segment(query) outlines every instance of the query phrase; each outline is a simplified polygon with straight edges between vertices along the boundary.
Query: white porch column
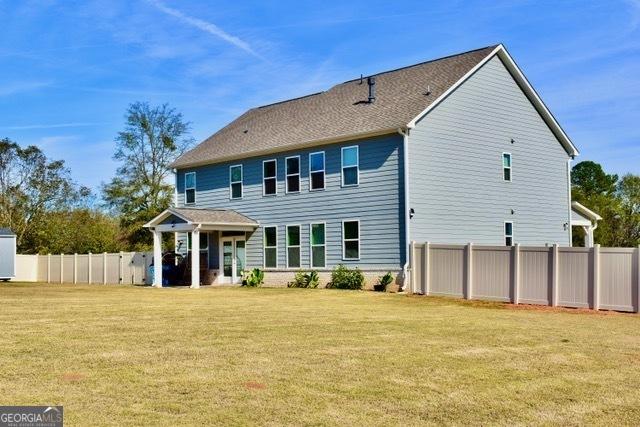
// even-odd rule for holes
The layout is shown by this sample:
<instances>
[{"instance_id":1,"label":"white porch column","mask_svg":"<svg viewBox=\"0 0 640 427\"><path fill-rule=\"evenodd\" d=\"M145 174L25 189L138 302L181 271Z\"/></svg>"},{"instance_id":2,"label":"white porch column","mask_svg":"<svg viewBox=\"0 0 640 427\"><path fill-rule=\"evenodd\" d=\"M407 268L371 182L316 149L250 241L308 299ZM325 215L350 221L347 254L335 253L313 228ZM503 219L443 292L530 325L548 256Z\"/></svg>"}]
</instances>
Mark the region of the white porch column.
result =
<instances>
[{"instance_id":1,"label":"white porch column","mask_svg":"<svg viewBox=\"0 0 640 427\"><path fill-rule=\"evenodd\" d=\"M156 230L152 230L154 247L153 254L154 271L153 286L158 287L162 287L162 233Z\"/></svg>"},{"instance_id":2,"label":"white porch column","mask_svg":"<svg viewBox=\"0 0 640 427\"><path fill-rule=\"evenodd\" d=\"M191 288L198 289L200 286L200 231L197 227L190 233L192 234L191 257Z\"/></svg>"},{"instance_id":3,"label":"white porch column","mask_svg":"<svg viewBox=\"0 0 640 427\"><path fill-rule=\"evenodd\" d=\"M594 227L592 226L584 226L583 228L585 232L585 247L589 248L594 246Z\"/></svg>"}]
</instances>

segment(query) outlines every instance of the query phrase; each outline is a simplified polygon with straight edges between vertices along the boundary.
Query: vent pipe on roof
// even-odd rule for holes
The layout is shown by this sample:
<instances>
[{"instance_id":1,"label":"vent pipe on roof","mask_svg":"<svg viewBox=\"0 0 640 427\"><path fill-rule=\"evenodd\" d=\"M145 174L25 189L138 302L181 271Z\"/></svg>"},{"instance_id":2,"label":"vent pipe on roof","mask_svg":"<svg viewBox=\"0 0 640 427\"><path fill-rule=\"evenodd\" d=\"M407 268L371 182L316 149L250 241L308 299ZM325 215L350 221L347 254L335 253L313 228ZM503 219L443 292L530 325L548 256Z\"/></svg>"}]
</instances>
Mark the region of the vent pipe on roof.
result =
<instances>
[{"instance_id":1,"label":"vent pipe on roof","mask_svg":"<svg viewBox=\"0 0 640 427\"><path fill-rule=\"evenodd\" d=\"M371 76L372 77L368 77L367 81L369 88L368 103L373 103L374 102L376 97L375 94L376 92L375 87L376 81L375 77Z\"/></svg>"}]
</instances>

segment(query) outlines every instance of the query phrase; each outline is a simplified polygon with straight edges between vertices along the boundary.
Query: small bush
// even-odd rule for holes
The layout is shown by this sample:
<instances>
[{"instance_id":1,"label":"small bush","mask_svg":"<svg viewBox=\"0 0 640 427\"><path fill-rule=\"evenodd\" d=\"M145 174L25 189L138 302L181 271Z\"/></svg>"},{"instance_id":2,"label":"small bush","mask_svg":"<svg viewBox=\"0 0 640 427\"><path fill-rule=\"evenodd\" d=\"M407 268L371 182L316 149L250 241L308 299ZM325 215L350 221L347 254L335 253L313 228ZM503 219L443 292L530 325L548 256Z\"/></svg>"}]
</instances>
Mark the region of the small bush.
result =
<instances>
[{"instance_id":1,"label":"small bush","mask_svg":"<svg viewBox=\"0 0 640 427\"><path fill-rule=\"evenodd\" d=\"M353 270L343 265L339 265L333 269L329 287L337 289L344 289L359 290L363 288L364 282L364 276L361 271L357 268Z\"/></svg>"},{"instance_id":2,"label":"small bush","mask_svg":"<svg viewBox=\"0 0 640 427\"><path fill-rule=\"evenodd\" d=\"M319 277L317 271L311 270L313 271L307 272L301 271L296 273L295 277L293 281L288 283L288 287L293 288L317 288L319 284Z\"/></svg>"},{"instance_id":3,"label":"small bush","mask_svg":"<svg viewBox=\"0 0 640 427\"><path fill-rule=\"evenodd\" d=\"M385 292L388 285L392 283L394 279L392 272L388 272L382 276L379 277L377 283L374 287L375 292L376 291Z\"/></svg>"},{"instance_id":4,"label":"small bush","mask_svg":"<svg viewBox=\"0 0 640 427\"><path fill-rule=\"evenodd\" d=\"M243 271L243 276L242 285L249 287L257 287L261 286L264 282L264 272L258 268L254 268L253 270L247 271Z\"/></svg>"}]
</instances>

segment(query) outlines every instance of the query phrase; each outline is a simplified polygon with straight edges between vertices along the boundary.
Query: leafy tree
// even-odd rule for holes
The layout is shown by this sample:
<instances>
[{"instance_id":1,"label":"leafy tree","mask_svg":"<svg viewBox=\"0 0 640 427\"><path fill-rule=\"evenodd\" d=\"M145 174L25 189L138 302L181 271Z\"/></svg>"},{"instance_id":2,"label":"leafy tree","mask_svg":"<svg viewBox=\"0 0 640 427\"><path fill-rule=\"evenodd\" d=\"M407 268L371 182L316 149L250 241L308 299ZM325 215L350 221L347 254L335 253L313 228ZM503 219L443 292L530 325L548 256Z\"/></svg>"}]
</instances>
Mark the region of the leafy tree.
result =
<instances>
[{"instance_id":1,"label":"leafy tree","mask_svg":"<svg viewBox=\"0 0 640 427\"><path fill-rule=\"evenodd\" d=\"M123 249L123 245L120 241L120 233L119 224L117 219L102 212L84 207L79 207L47 213L37 230L29 234L25 243L36 252L41 254L52 253L82 253L117 252Z\"/></svg>"},{"instance_id":2,"label":"leafy tree","mask_svg":"<svg viewBox=\"0 0 640 427\"><path fill-rule=\"evenodd\" d=\"M78 188L72 181L68 170L65 166L63 161L50 161L38 147L30 146L23 148L7 138L0 140L0 226L11 228L17 235L18 250L22 252L34 252L34 248L27 243L30 234L34 233L45 220L47 213L51 211L67 208L72 205L89 191L85 188Z\"/></svg>"},{"instance_id":3,"label":"leafy tree","mask_svg":"<svg viewBox=\"0 0 640 427\"><path fill-rule=\"evenodd\" d=\"M640 245L640 176L636 175L626 174L618 183L616 190L620 205L618 222L620 223L618 228L619 234L618 239L621 246L635 246Z\"/></svg>"},{"instance_id":4,"label":"leafy tree","mask_svg":"<svg viewBox=\"0 0 640 427\"><path fill-rule=\"evenodd\" d=\"M150 233L142 228L143 224L170 206L173 195L173 186L167 182L170 172L168 166L192 144L193 140L188 136L190 124L184 121L182 115L166 104L150 108L148 103L137 102L129 106L126 115L125 130L119 133L116 139L117 148L113 158L121 163L117 170L117 176L103 188L104 198L108 206L120 216L120 224L131 249L140 249L149 247L152 241Z\"/></svg>"},{"instance_id":5,"label":"leafy tree","mask_svg":"<svg viewBox=\"0 0 640 427\"><path fill-rule=\"evenodd\" d=\"M601 165L592 161L584 161L575 165L572 170L571 179L572 183L576 189L580 191L581 195L587 197L595 195L608 195L614 193L616 189L616 183L618 180L618 175L610 175L605 173Z\"/></svg>"},{"instance_id":6,"label":"leafy tree","mask_svg":"<svg viewBox=\"0 0 640 427\"><path fill-rule=\"evenodd\" d=\"M573 199L599 214L603 219L598 223L598 227L595 231L595 241L603 246L620 247L637 246L640 242L640 176L628 174L618 181L618 175L612 174L607 174L599 164L591 161L585 161L575 165L572 171L572 193ZM575 246L583 245L584 232L580 229L574 229L573 238Z\"/></svg>"}]
</instances>

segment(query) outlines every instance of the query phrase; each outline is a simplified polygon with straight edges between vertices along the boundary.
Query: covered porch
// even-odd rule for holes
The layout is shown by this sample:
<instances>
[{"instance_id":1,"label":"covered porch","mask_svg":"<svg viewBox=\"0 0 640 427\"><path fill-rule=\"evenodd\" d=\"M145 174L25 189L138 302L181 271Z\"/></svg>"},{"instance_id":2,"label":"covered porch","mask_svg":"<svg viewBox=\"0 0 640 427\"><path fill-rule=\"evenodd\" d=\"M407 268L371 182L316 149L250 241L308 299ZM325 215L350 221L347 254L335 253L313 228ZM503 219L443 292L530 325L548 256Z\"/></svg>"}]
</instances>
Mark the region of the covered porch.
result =
<instances>
[{"instance_id":1,"label":"covered porch","mask_svg":"<svg viewBox=\"0 0 640 427\"><path fill-rule=\"evenodd\" d=\"M206 263L212 256L219 256L220 260L218 267L223 278L228 278L231 283L238 281L241 269L245 267L244 260L246 256L246 234L254 231L258 226L257 222L235 211L228 209L169 208L156 217L145 225L153 234L154 249L153 254L154 275L153 280L153 286L162 287L163 279L162 256L163 258L162 239L162 233L171 233L189 236L186 240L186 251L190 252L189 261L191 288L199 288L202 282L201 271L201 255L202 243L206 241ZM212 241L211 236L216 236L218 241ZM175 251L180 251L179 244Z\"/></svg>"},{"instance_id":2,"label":"covered porch","mask_svg":"<svg viewBox=\"0 0 640 427\"><path fill-rule=\"evenodd\" d=\"M571 227L582 227L585 232L585 238L584 247L594 247L594 232L598 225L598 221L602 220L602 217L578 202L573 201L571 205Z\"/></svg>"}]
</instances>

